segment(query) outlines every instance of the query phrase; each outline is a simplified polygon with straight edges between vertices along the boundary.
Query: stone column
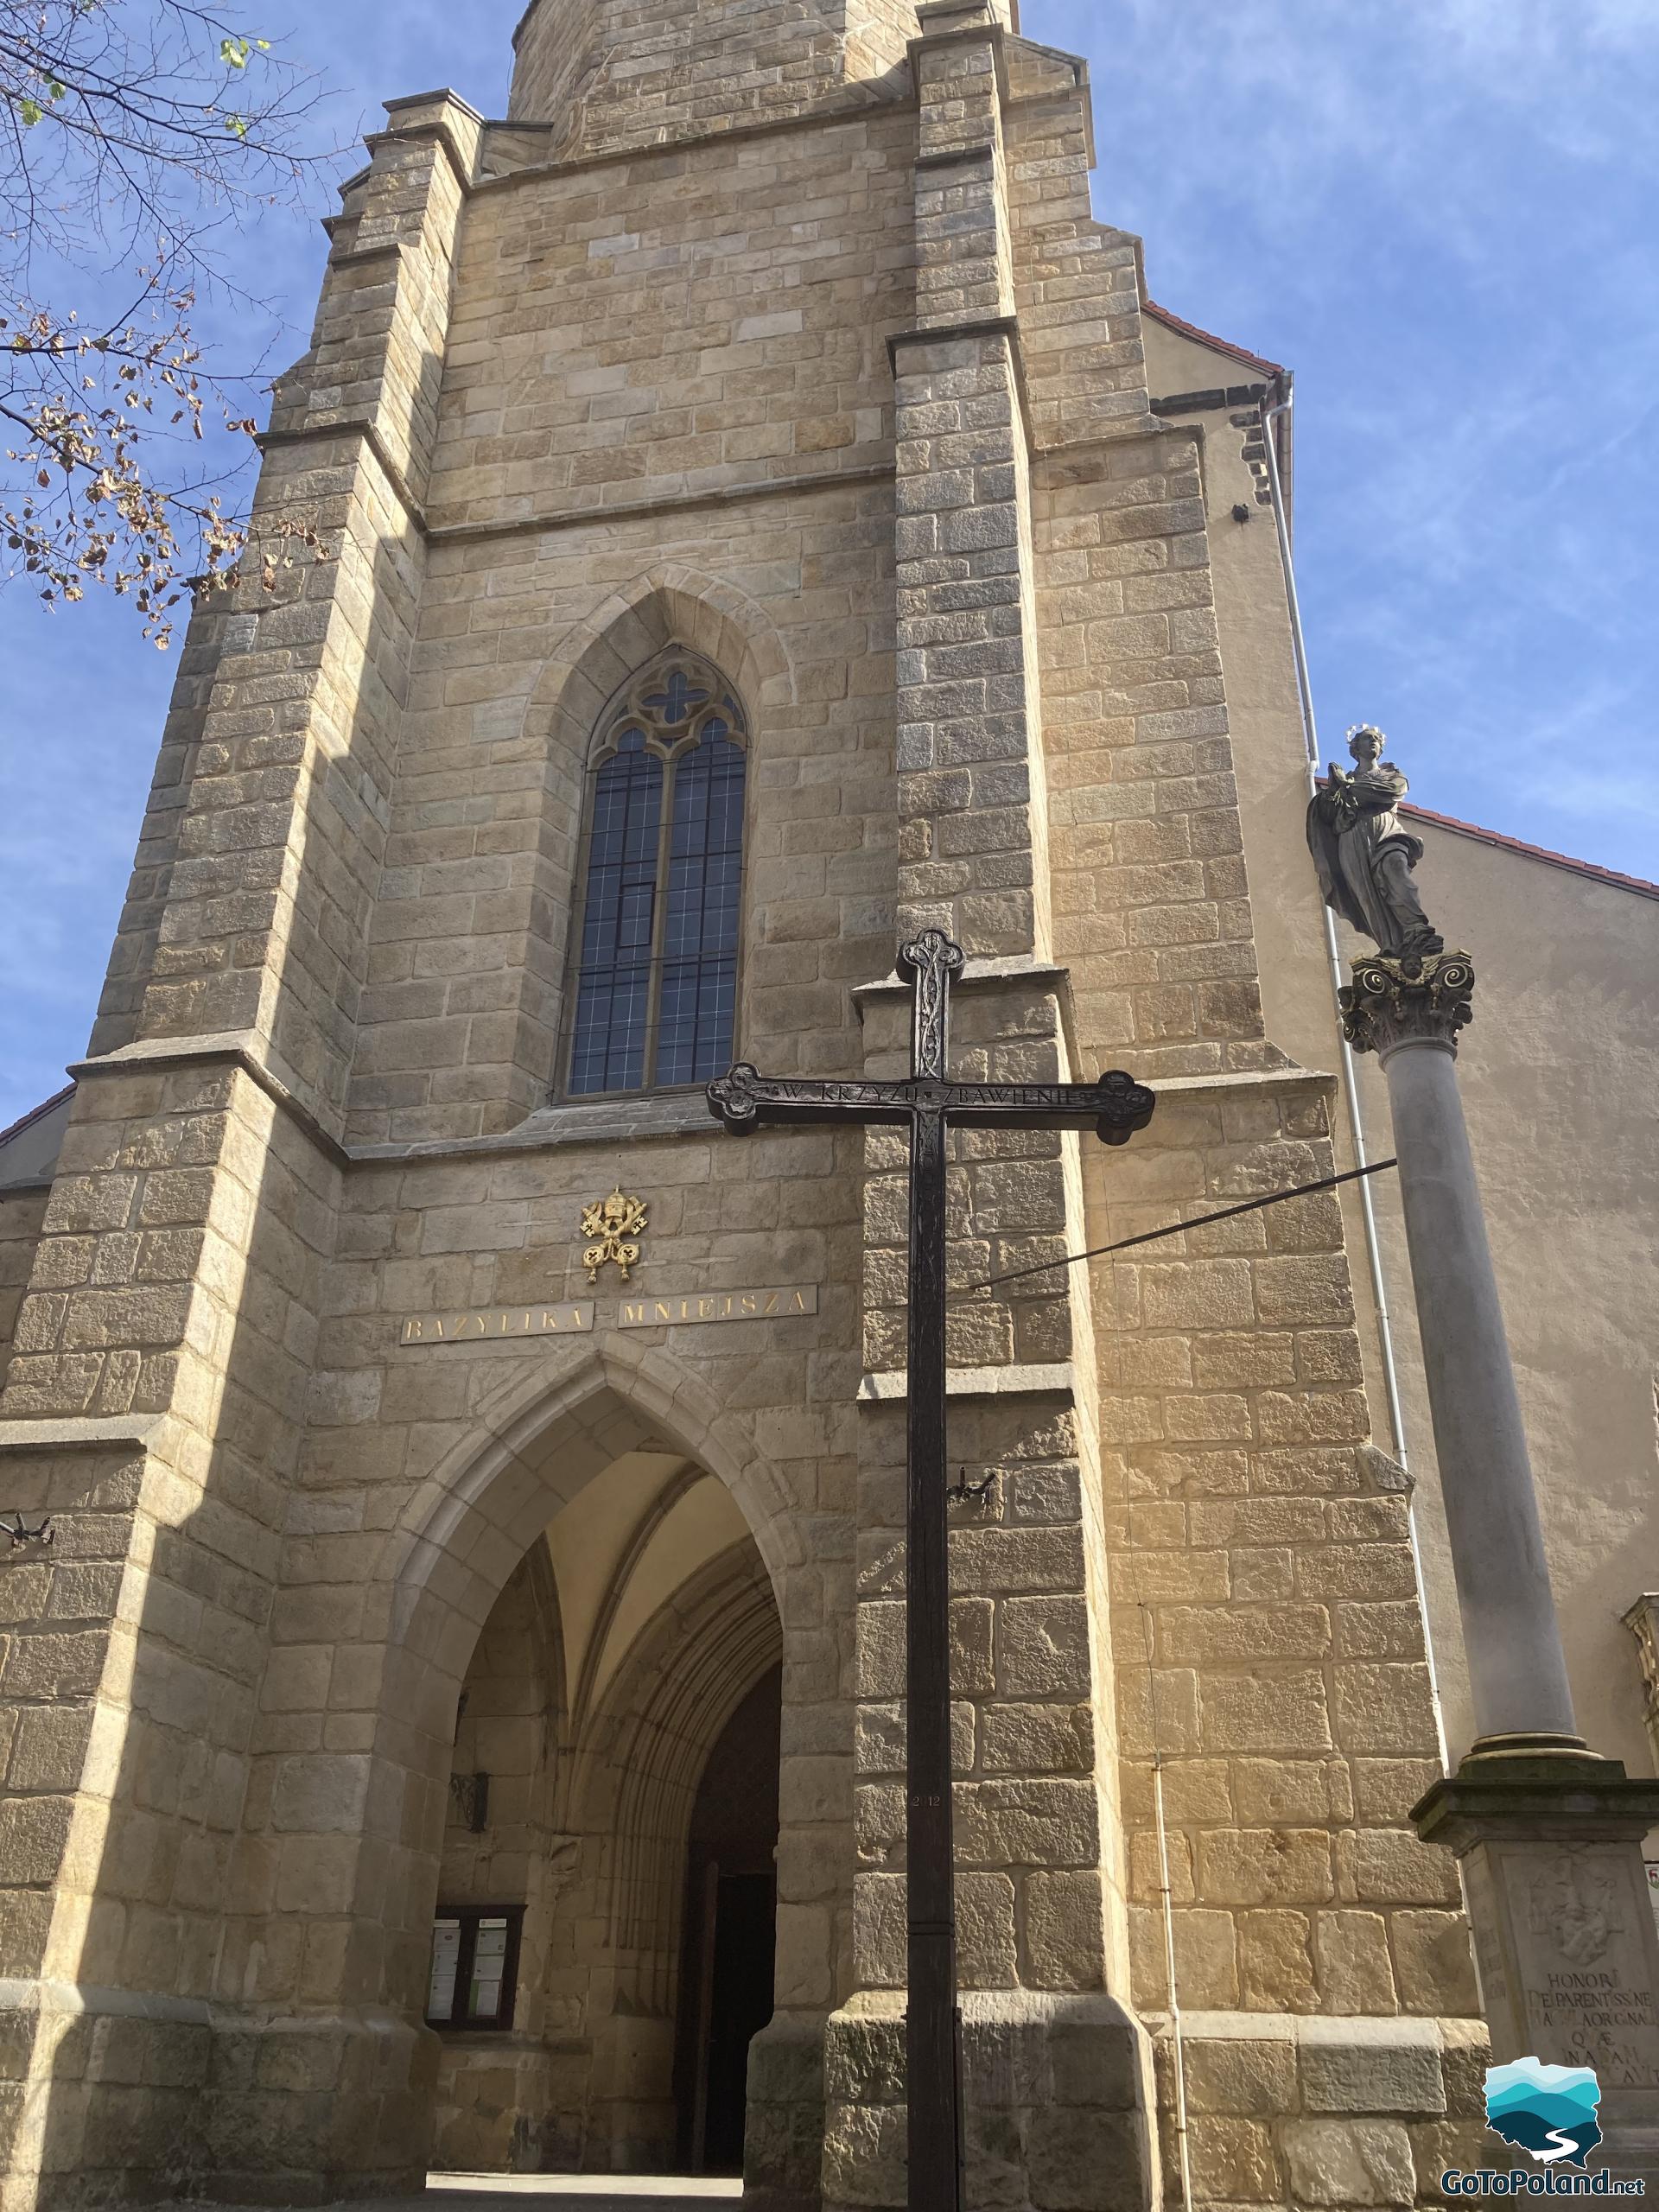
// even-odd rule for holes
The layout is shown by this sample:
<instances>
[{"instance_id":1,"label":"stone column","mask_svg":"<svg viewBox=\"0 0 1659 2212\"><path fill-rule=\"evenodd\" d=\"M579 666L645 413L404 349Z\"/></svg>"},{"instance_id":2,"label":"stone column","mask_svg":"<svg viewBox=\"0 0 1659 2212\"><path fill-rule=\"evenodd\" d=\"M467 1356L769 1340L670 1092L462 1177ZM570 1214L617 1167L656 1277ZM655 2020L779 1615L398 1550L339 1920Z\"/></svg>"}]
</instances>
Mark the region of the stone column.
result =
<instances>
[{"instance_id":1,"label":"stone column","mask_svg":"<svg viewBox=\"0 0 1659 2212\"><path fill-rule=\"evenodd\" d=\"M1344 1025L1357 1050L1376 1052L1388 1079L1430 1402L1479 1737L1454 1774L1438 1782L1413 1810L1420 1836L1453 1850L1461 1863L1494 2057L1593 2068L1601 2083L1600 2124L1615 2170L1659 2175L1659 1938L1649 1898L1640 1840L1659 1819L1659 1783L1629 1779L1620 1762L1595 1755L1577 1733L1507 1339L1456 1077L1457 1033L1472 1019L1473 963L1464 952L1361 958L1344 997Z\"/></svg>"},{"instance_id":2,"label":"stone column","mask_svg":"<svg viewBox=\"0 0 1659 2212\"><path fill-rule=\"evenodd\" d=\"M1344 996L1344 1026L1357 1051L1376 1051L1388 1079L1408 1246L1478 1728L1481 1738L1542 1735L1574 1745L1579 1738L1548 1571L1534 1481L1456 1072L1457 1032L1471 1020L1474 967L1465 953L1427 955L1414 977L1403 963L1377 956L1355 963L1353 984Z\"/></svg>"}]
</instances>

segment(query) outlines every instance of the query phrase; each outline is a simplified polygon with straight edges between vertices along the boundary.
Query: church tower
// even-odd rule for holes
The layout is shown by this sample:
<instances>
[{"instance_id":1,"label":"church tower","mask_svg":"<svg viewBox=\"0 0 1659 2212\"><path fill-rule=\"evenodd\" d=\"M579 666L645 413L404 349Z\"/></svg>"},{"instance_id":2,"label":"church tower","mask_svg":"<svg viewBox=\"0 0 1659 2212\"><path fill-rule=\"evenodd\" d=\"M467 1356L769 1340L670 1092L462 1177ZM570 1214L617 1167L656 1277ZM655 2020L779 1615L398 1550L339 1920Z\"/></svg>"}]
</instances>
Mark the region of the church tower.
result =
<instances>
[{"instance_id":1,"label":"church tower","mask_svg":"<svg viewBox=\"0 0 1659 2212\"><path fill-rule=\"evenodd\" d=\"M731 1062L849 1079L906 1065L909 1010L894 946L935 925L963 944L957 1072L1035 1082L1127 1067L1160 1095L1154 1127L1124 1154L1051 1135L961 1136L951 1160L950 1450L972 1491L952 1512L952 1659L970 2204L1140 2212L1176 2183L1173 1946L1195 2198L1224 2204L1409 2203L1474 2137L1480 2030L1454 1867L1407 1819L1440 1760L1402 1475L1377 1443L1342 1210L1329 1193L1085 1267L1066 1257L1333 1171L1330 1019L1263 1013L1300 797L1288 624L1264 474L1284 373L1149 307L1137 242L1093 213L1091 99L1083 63L1024 37L1011 0L534 0L504 122L442 92L397 101L341 198L311 348L282 383L265 442L259 514L315 521L324 557L194 619L104 999L49 1190L6 1222L28 1284L0 1374L0 1504L52 1517L57 1543L0 1565L4 2212L48 2212L124 2193L296 2204L409 2191L424 2170L742 2171L763 2212L903 2203L905 1175L889 1133L725 1136L702 1090ZM1266 823L1247 867L1239 766Z\"/></svg>"},{"instance_id":2,"label":"church tower","mask_svg":"<svg viewBox=\"0 0 1659 2212\"><path fill-rule=\"evenodd\" d=\"M515 35L515 70L509 111L512 120L548 128L562 152L613 150L660 143L664 138L803 115L826 97L850 86L887 78L905 65L909 41L918 34L917 11L908 0L705 0L688 9L670 0L533 0ZM1014 0L996 0L994 14L1017 29Z\"/></svg>"}]
</instances>

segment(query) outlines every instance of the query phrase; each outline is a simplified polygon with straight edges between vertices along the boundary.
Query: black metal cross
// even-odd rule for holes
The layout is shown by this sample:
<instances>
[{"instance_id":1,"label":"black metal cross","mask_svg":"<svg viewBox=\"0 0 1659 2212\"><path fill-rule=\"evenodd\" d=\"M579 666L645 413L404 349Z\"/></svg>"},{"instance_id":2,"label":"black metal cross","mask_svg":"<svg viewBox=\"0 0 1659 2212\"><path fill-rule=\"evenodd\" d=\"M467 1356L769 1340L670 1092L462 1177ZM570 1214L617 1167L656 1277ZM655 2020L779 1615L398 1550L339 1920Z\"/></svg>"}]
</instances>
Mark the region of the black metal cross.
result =
<instances>
[{"instance_id":1,"label":"black metal cross","mask_svg":"<svg viewBox=\"0 0 1659 2212\"><path fill-rule=\"evenodd\" d=\"M1092 1084L953 1083L947 1077L950 985L965 964L963 949L935 930L901 947L898 969L915 987L912 1077L894 1083L766 1078L745 1063L708 1086L711 1110L732 1132L748 1133L761 1123L907 1125L911 1131L910 1263L908 1317L906 1627L908 2007L906 2013L909 2212L961 2212L963 2148L951 1789L946 1420L946 1154L948 1128L1063 1129L1093 1127L1106 1142L1120 1146L1150 1122L1156 1099L1127 1074L1114 1071Z\"/></svg>"}]
</instances>

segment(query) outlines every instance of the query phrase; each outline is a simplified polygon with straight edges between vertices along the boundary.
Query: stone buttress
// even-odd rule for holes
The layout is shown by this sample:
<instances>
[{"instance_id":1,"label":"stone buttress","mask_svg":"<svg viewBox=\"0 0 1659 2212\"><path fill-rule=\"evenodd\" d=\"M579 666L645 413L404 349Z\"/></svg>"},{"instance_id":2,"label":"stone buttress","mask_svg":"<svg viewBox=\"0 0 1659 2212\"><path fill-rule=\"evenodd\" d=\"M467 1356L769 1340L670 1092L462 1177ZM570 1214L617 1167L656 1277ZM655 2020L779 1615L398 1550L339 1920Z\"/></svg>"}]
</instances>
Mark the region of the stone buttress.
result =
<instances>
[{"instance_id":1,"label":"stone buttress","mask_svg":"<svg viewBox=\"0 0 1659 2212\"><path fill-rule=\"evenodd\" d=\"M1471 2144L1481 2040L1452 1863L1408 1824L1440 1755L1402 1484L1371 1440L1339 1209L1318 1197L1083 1267L1065 1255L1331 1171L1331 1078L1292 1065L1263 1031L1204 512L1202 435L1149 409L1136 241L1092 218L1090 99L1082 65L1023 38L1007 0L782 0L758 8L540 0L524 21L511 118L488 125L449 94L399 102L343 199L312 349L279 388L258 510L315 524L324 556L194 620L105 998L51 1192L5 1249L29 1274L0 1376L0 1508L54 1516L56 1546L0 1560L0 2111L5 2212L182 2192L295 2204L410 2190L425 2166L442 2050L422 2018L461 1688L535 1596L518 1572L557 1512L626 1454L677 1452L726 1485L753 1539L745 1650L784 1669L776 2013L750 2055L747 2193L770 2212L902 2203L904 1160L887 1135L723 1137L695 1093L561 1104L568 944L592 738L605 704L656 652L694 651L735 687L752 735L737 1052L773 1072L897 1072L908 1046L894 944L931 925L963 944L955 1071L1017 1081L1128 1068L1161 1094L1154 1128L1121 1154L1067 1137L961 1135L952 1157L951 1456L984 1494L954 1510L952 1622L970 2202L1048 2211L1150 2205L1173 2178L1168 1997L1149 1761L1162 1756L1197 2197L1219 2205L1410 2204ZM547 2156L601 2170L659 2156L634 2127L672 1981L576 1970L606 1893L606 1855L545 1829L563 1853L511 2069ZM580 1211L618 1180L652 1203L641 1294L791 1281L818 1287L810 1319L626 1330L582 1271ZM404 1347L412 1319L596 1297L599 1325L569 1342Z\"/></svg>"}]
</instances>

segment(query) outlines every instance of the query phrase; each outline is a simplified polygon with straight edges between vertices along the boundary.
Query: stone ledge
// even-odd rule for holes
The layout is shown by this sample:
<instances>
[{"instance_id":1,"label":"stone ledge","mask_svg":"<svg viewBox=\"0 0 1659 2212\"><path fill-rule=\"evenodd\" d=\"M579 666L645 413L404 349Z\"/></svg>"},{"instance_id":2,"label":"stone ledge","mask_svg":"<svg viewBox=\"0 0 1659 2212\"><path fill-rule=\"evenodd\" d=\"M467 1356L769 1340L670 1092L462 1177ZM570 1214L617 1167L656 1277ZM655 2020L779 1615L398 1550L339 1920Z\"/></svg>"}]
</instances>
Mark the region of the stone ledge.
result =
<instances>
[{"instance_id":1,"label":"stone ledge","mask_svg":"<svg viewBox=\"0 0 1659 2212\"><path fill-rule=\"evenodd\" d=\"M663 493L657 496L556 511L530 516L456 524L426 524L425 538L435 547L529 534L535 535L605 526L615 521L647 519L658 516L753 502L791 494L812 495L837 489L866 487L893 480L897 466L890 458L854 467L806 472Z\"/></svg>"},{"instance_id":2,"label":"stone ledge","mask_svg":"<svg viewBox=\"0 0 1659 2212\"><path fill-rule=\"evenodd\" d=\"M719 1133L702 1088L696 1090L582 1105L566 1104L542 1109L509 1132L478 1138L397 1144L389 1143L353 1147L349 1155L353 1165L417 1163L448 1158L466 1159L540 1150L571 1144L610 1143L631 1138Z\"/></svg>"},{"instance_id":3,"label":"stone ledge","mask_svg":"<svg viewBox=\"0 0 1659 2212\"><path fill-rule=\"evenodd\" d=\"M207 1065L234 1065L299 1123L335 1165L346 1167L513 1155L563 1146L705 1133L715 1127L702 1089L586 1105L564 1104L540 1109L512 1130L481 1137L345 1147L328 1131L287 1082L264 1062L263 1043L246 1031L184 1039L146 1039L71 1065L67 1072L79 1082L100 1076ZM1151 1083L1161 1101L1247 1093L1269 1096L1313 1090L1330 1096L1338 1087L1335 1074L1293 1067L1276 1070L1242 1071L1157 1079ZM1068 967L1023 956L969 961L955 989L1027 985L1063 993L1070 976ZM861 1015L865 1001L910 995L912 986L893 974L853 988L852 995ZM0 1196L38 1186L19 1184Z\"/></svg>"},{"instance_id":4,"label":"stone ledge","mask_svg":"<svg viewBox=\"0 0 1659 2212\"><path fill-rule=\"evenodd\" d=\"M143 1038L70 1065L67 1071L77 1080L111 1071L127 1072L177 1063L240 1057L251 1059L260 1041L255 1031L242 1030L171 1037Z\"/></svg>"},{"instance_id":5,"label":"stone ledge","mask_svg":"<svg viewBox=\"0 0 1659 2212\"><path fill-rule=\"evenodd\" d=\"M477 163L488 120L462 97L446 88L426 93L406 96L382 103L388 122L386 130L365 134L363 143L373 160L382 145L405 143L428 137L435 139L446 156L464 202L477 187ZM455 127L454 116L457 111L463 123L475 126L471 159Z\"/></svg>"},{"instance_id":6,"label":"stone ledge","mask_svg":"<svg viewBox=\"0 0 1659 2212\"><path fill-rule=\"evenodd\" d=\"M22 2012L63 2016L84 2015L144 2019L200 2026L212 2024L212 2011L207 2000L159 1993L149 1993L56 1980L0 1979L0 2014Z\"/></svg>"},{"instance_id":7,"label":"stone ledge","mask_svg":"<svg viewBox=\"0 0 1659 2212\"><path fill-rule=\"evenodd\" d=\"M364 248L338 249L331 252L327 266L330 270L368 264L378 259L397 259L406 251L404 241L391 240L382 244Z\"/></svg>"},{"instance_id":8,"label":"stone ledge","mask_svg":"<svg viewBox=\"0 0 1659 2212\"><path fill-rule=\"evenodd\" d=\"M288 427L272 427L257 435L254 442L261 454L310 442L353 438L361 441L372 454L414 529L423 539L431 535L424 512L397 461L385 444L377 423L366 416L349 416L329 421L307 421ZM330 267L346 265L344 255ZM404 250L400 244L393 249L401 255Z\"/></svg>"},{"instance_id":9,"label":"stone ledge","mask_svg":"<svg viewBox=\"0 0 1659 2212\"><path fill-rule=\"evenodd\" d=\"M381 103L387 115L397 115L404 111L423 107L439 109L452 106L462 111L470 120L482 124L489 120L464 97L448 86L438 86L429 91L396 97Z\"/></svg>"},{"instance_id":10,"label":"stone ledge","mask_svg":"<svg viewBox=\"0 0 1659 2212\"><path fill-rule=\"evenodd\" d=\"M1281 1069L1222 1071L1215 1074L1147 1078L1148 1087L1154 1089L1160 1099L1201 1096L1251 1090L1262 1095L1310 1090L1333 1096L1338 1088L1336 1074L1290 1066Z\"/></svg>"},{"instance_id":11,"label":"stone ledge","mask_svg":"<svg viewBox=\"0 0 1659 2212\"><path fill-rule=\"evenodd\" d=\"M606 1144L633 1139L702 1135L716 1128L701 1090L617 1101L589 1106L563 1105L542 1109L510 1131L483 1137L351 1147L345 1158L353 1167L507 1156L575 1144ZM1311 1090L1329 1096L1338 1087L1335 1075L1295 1069L1166 1078L1150 1084L1161 1099L1245 1093L1268 1096ZM969 963L952 989L1028 985L1050 990L1062 988L1068 969L1022 957ZM893 976L853 988L855 1002L910 995L912 986Z\"/></svg>"},{"instance_id":12,"label":"stone ledge","mask_svg":"<svg viewBox=\"0 0 1659 2212\"><path fill-rule=\"evenodd\" d=\"M1146 2024L1145 2016L1132 2013L1123 2002L1104 1991L1040 1991L1022 1987L975 1989L960 1988L958 2004L964 2023L1064 2024L1074 2021L1123 2028ZM906 2017L909 1993L904 1986L858 1989L829 2013L829 2021L901 2021Z\"/></svg>"},{"instance_id":13,"label":"stone ledge","mask_svg":"<svg viewBox=\"0 0 1659 2212\"><path fill-rule=\"evenodd\" d=\"M935 327L916 327L889 334L887 342L894 382L902 375L919 375L926 372L900 368L899 354L910 346L937 346L973 343L1000 336L1006 340L1020 417L1020 426L1030 459L1036 459L1039 450L1034 428L1034 414L1028 382L1021 327L1017 313Z\"/></svg>"},{"instance_id":14,"label":"stone ledge","mask_svg":"<svg viewBox=\"0 0 1659 2212\"><path fill-rule=\"evenodd\" d=\"M281 1109L291 1115L337 1166L347 1164L349 1154L299 1095L300 1078L290 1071L288 1079L267 1063L268 1046L252 1032L213 1033L198 1037L141 1039L105 1054L72 1064L67 1071L78 1083L108 1074L125 1074L205 1065L232 1065L239 1069Z\"/></svg>"},{"instance_id":15,"label":"stone ledge","mask_svg":"<svg viewBox=\"0 0 1659 2212\"><path fill-rule=\"evenodd\" d=\"M841 125L917 110L918 99L907 72L895 85L861 84L842 89L790 114L760 118L709 130L692 122L669 127L670 135L637 143L620 144L565 158L480 175L473 188L478 192L555 175L565 176L772 136L784 135L805 128ZM485 134L551 133L561 126L559 121L511 115L486 121ZM520 34L541 0L533 0L519 26Z\"/></svg>"},{"instance_id":16,"label":"stone ledge","mask_svg":"<svg viewBox=\"0 0 1659 2212\"><path fill-rule=\"evenodd\" d=\"M950 1397L1052 1395L1076 1395L1076 1370L1072 1362L1044 1364L1013 1364L1004 1367L959 1368L948 1371L947 1393ZM859 1384L857 1402L863 1404L904 1402L908 1395L907 1370L866 1373Z\"/></svg>"},{"instance_id":17,"label":"stone ledge","mask_svg":"<svg viewBox=\"0 0 1659 2212\"><path fill-rule=\"evenodd\" d=\"M988 141L917 156L913 165L916 170L925 173L943 170L972 162L982 163L995 161L997 148Z\"/></svg>"},{"instance_id":18,"label":"stone ledge","mask_svg":"<svg viewBox=\"0 0 1659 2212\"><path fill-rule=\"evenodd\" d=\"M343 1147L326 1130L300 1097L260 1057L264 1047L251 1032L217 1033L198 1038L145 1039L73 1065L69 1071L78 1078L200 1065L235 1065L294 1118L336 1165L346 1167L519 1154L574 1143L610 1143L630 1138L711 1133L715 1128L702 1089L585 1105L561 1105L541 1109L510 1131L477 1138Z\"/></svg>"},{"instance_id":19,"label":"stone ledge","mask_svg":"<svg viewBox=\"0 0 1659 2212\"><path fill-rule=\"evenodd\" d=\"M1179 2015L1183 2043L1247 2041L1284 2043L1316 2050L1354 2049L1434 2050L1465 2048L1485 2039L1484 2021L1455 2016L1412 2015L1295 2015L1236 2011L1193 2011ZM1147 2011L1140 2017L1154 2038L1172 2037L1173 2024L1168 2013Z\"/></svg>"},{"instance_id":20,"label":"stone ledge","mask_svg":"<svg viewBox=\"0 0 1659 2212\"><path fill-rule=\"evenodd\" d=\"M969 958L952 982L952 995L978 986L1033 983L1049 989L1058 989L1070 979L1070 967L1025 954L988 958ZM899 996L910 999L915 986L894 972L883 978L854 987L852 995L856 1006L868 998Z\"/></svg>"},{"instance_id":21,"label":"stone ledge","mask_svg":"<svg viewBox=\"0 0 1659 2212\"><path fill-rule=\"evenodd\" d=\"M148 1450L169 1417L164 1414L145 1416L95 1416L0 1421L0 1452L134 1446Z\"/></svg>"}]
</instances>

